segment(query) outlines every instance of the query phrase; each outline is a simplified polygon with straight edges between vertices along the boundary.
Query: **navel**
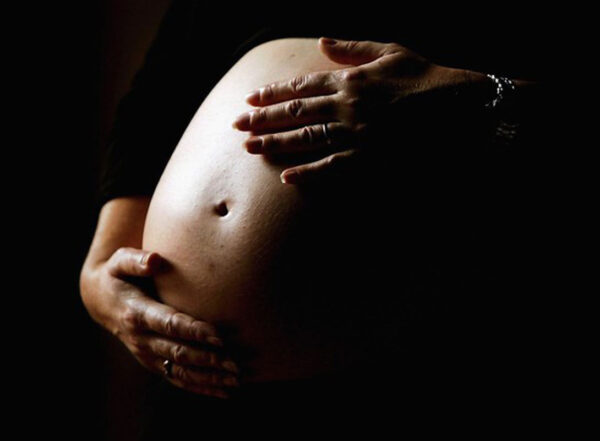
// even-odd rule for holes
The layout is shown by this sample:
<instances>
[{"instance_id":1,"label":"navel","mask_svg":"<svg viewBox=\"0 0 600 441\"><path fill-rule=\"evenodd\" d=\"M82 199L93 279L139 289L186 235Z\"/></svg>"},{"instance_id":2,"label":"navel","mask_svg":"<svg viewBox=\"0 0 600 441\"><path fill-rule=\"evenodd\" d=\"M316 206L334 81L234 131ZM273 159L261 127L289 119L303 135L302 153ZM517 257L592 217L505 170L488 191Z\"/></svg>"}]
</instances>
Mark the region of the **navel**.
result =
<instances>
[{"instance_id":1,"label":"navel","mask_svg":"<svg viewBox=\"0 0 600 441\"><path fill-rule=\"evenodd\" d=\"M213 209L216 214L221 217L225 216L229 213L229 209L227 205L226 201L222 201L215 205Z\"/></svg>"}]
</instances>

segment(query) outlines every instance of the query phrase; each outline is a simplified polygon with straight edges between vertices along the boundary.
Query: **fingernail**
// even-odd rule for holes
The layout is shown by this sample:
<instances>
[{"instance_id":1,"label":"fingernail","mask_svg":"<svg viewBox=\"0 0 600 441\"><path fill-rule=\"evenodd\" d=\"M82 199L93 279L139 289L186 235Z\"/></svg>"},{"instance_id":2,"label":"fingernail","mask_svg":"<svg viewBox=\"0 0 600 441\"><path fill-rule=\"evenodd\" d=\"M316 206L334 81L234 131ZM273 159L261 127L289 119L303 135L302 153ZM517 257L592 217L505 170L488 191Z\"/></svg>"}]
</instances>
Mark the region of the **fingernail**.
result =
<instances>
[{"instance_id":1,"label":"fingernail","mask_svg":"<svg viewBox=\"0 0 600 441\"><path fill-rule=\"evenodd\" d=\"M253 91L246 95L245 99L250 105L252 102L256 102L259 100L260 96L260 95L259 91Z\"/></svg>"},{"instance_id":2,"label":"fingernail","mask_svg":"<svg viewBox=\"0 0 600 441\"><path fill-rule=\"evenodd\" d=\"M238 375L240 371L239 369L235 363L231 361L226 361L222 363L222 367L226 370L227 370L231 372L238 373Z\"/></svg>"},{"instance_id":3,"label":"fingernail","mask_svg":"<svg viewBox=\"0 0 600 441\"><path fill-rule=\"evenodd\" d=\"M241 115L235 120L233 124L233 128L236 128L240 130L247 130L249 127L250 119L250 115L247 113Z\"/></svg>"},{"instance_id":4,"label":"fingernail","mask_svg":"<svg viewBox=\"0 0 600 441\"><path fill-rule=\"evenodd\" d=\"M280 175L281 181L282 183L287 184L293 183L297 180L298 174L297 172L293 171L289 172L283 173Z\"/></svg>"},{"instance_id":5,"label":"fingernail","mask_svg":"<svg viewBox=\"0 0 600 441\"><path fill-rule=\"evenodd\" d=\"M143 255L140 261L140 263L143 267L144 266L147 264L149 258L152 253L147 253Z\"/></svg>"},{"instance_id":6,"label":"fingernail","mask_svg":"<svg viewBox=\"0 0 600 441\"><path fill-rule=\"evenodd\" d=\"M145 256L144 261L144 265L145 265L155 272L160 270L162 268L163 264L163 260L160 256L155 253L150 253Z\"/></svg>"},{"instance_id":7,"label":"fingernail","mask_svg":"<svg viewBox=\"0 0 600 441\"><path fill-rule=\"evenodd\" d=\"M331 46L335 45L337 41L334 39L323 37L322 36L321 40L323 44Z\"/></svg>"},{"instance_id":8,"label":"fingernail","mask_svg":"<svg viewBox=\"0 0 600 441\"><path fill-rule=\"evenodd\" d=\"M236 377L232 376L228 376L230 377L225 377L224 382L225 385L230 386L235 386L235 387L239 386L239 383Z\"/></svg>"},{"instance_id":9,"label":"fingernail","mask_svg":"<svg viewBox=\"0 0 600 441\"><path fill-rule=\"evenodd\" d=\"M251 138L247 140L245 144L248 152L251 153L260 153L262 149L263 144L263 140L262 137L257 137L255 138Z\"/></svg>"},{"instance_id":10,"label":"fingernail","mask_svg":"<svg viewBox=\"0 0 600 441\"><path fill-rule=\"evenodd\" d=\"M209 336L207 338L206 336L206 341L211 344L222 347L223 345L223 344L222 340L217 337Z\"/></svg>"}]
</instances>

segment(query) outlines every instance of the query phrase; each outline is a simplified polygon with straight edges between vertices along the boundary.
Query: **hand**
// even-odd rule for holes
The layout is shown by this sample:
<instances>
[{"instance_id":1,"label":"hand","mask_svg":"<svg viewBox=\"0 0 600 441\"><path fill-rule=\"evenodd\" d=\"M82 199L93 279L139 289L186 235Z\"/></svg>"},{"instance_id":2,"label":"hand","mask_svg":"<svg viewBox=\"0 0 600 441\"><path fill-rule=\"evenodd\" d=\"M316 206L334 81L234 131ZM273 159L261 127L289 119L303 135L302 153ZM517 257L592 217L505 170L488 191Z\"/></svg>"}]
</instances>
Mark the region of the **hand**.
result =
<instances>
[{"instance_id":1,"label":"hand","mask_svg":"<svg viewBox=\"0 0 600 441\"><path fill-rule=\"evenodd\" d=\"M239 130L254 132L244 145L250 153L271 154L302 152L321 152L327 156L315 162L300 165L283 171L281 177L284 183L297 183L323 175L353 163L358 157L359 150L385 145L381 140L398 138L399 126L406 130L411 125L405 120L418 105L426 102L425 97L439 96L439 92L456 92L457 88L475 81L484 81L485 74L436 65L399 44L367 41L345 41L320 38L320 50L334 62L355 66L338 70L309 73L288 80L267 85L246 95L247 102L260 108L238 116L233 126Z\"/></svg>"},{"instance_id":2,"label":"hand","mask_svg":"<svg viewBox=\"0 0 600 441\"><path fill-rule=\"evenodd\" d=\"M167 358L173 362L171 378L166 378L174 385L194 393L224 398L228 398L227 388L237 386L239 369L232 359L223 354L223 342L212 325L180 312L147 296L140 287L144 281L159 270L162 258L159 254L126 247L119 249L105 262L81 278L82 297L89 299L93 291L94 297L104 299L103 307L95 306L88 299L90 314L123 342L136 359L149 370L163 375L163 363Z\"/></svg>"}]
</instances>

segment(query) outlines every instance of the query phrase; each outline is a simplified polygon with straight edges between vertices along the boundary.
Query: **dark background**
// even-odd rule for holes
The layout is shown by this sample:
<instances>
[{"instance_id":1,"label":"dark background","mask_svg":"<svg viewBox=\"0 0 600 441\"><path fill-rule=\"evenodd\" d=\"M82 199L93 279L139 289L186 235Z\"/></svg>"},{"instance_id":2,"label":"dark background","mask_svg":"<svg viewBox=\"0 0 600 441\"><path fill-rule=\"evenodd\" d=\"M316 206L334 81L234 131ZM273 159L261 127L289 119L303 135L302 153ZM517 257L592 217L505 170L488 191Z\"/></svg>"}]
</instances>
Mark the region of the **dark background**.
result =
<instances>
[{"instance_id":1,"label":"dark background","mask_svg":"<svg viewBox=\"0 0 600 441\"><path fill-rule=\"evenodd\" d=\"M13 398L17 413L13 422L19 433L41 432L50 435L72 435L79 439L130 439L128 433L135 433L138 408L134 398L137 382L147 380L147 375L120 343L91 320L80 299L79 274L93 235L98 214L94 204L100 155L112 123L118 101L126 91L147 50L170 0L91 0L83 2L66 2L59 5L31 5L14 20L18 25L10 44L14 51L10 72L15 74L9 88L18 96L11 113L19 118L18 123L9 125L20 141L13 147L7 146L6 164L17 180L7 185L9 192L10 252L13 259L8 272L15 288L8 308L10 334L9 353L20 367Z\"/></svg>"},{"instance_id":2,"label":"dark background","mask_svg":"<svg viewBox=\"0 0 600 441\"><path fill-rule=\"evenodd\" d=\"M16 362L23 375L17 384L23 388L15 397L15 404L28 421L20 426L22 430L41 429L51 434L72 433L83 439L117 439L114 433L135 432L137 408L136 391L141 390L148 376L119 343L90 319L80 300L78 284L79 273L93 234L97 216L93 202L98 175L99 154L106 141L118 101L125 92L153 37L162 15L171 2L167 0L89 0L41 7L26 12L14 37L18 43L13 72L23 86L13 88L20 98L11 110L26 123L7 128L18 135L16 147L7 146L6 172L16 172L17 178L5 186L9 194L7 216L12 223L8 239L17 243L7 275L12 284L7 296L18 298L20 305L7 307L11 317L9 339L11 349L6 364ZM540 379L556 378L559 351L550 356L547 348L549 339L558 345L564 337L571 303L546 289L545 301L535 305L530 301L519 314L538 314L545 326L551 319L554 326L550 332L531 333L521 349L544 350L543 362L535 364ZM548 17L548 10L531 15L550 24L560 33L569 25L569 17ZM565 236L552 236L553 244L561 248ZM551 390L557 394L560 386L554 383ZM565 53L562 47L555 50L560 57ZM532 264L532 271L541 268L538 262ZM543 232L557 231L544 225ZM544 285L551 286L553 281L545 280Z\"/></svg>"},{"instance_id":3,"label":"dark background","mask_svg":"<svg viewBox=\"0 0 600 441\"><path fill-rule=\"evenodd\" d=\"M82 169L86 189L81 192L81 226L76 230L80 236L75 242L78 255L73 262L75 271L90 243L96 219L95 205L90 206L90 197L95 195L98 162L98 157L105 145L119 99L125 94L135 73L143 61L145 53L154 37L163 14L170 4L171 0L99 0L94 26L96 31L94 40L95 52L90 51L89 70L85 73L90 76L88 96L91 111L87 115L88 119L92 114L96 118L88 121L90 141L82 146L82 160L88 165ZM79 342L89 339L90 343L79 347L90 369L86 372L81 372L81 385L90 385L77 391L81 401L95 411L84 414L90 420L85 430L94 428L91 434L101 439L133 439L139 428L142 409L139 397L143 396L144 386L151 378L119 341L91 321L81 302L75 297L73 304L73 314L78 323Z\"/></svg>"},{"instance_id":4,"label":"dark background","mask_svg":"<svg viewBox=\"0 0 600 441\"><path fill-rule=\"evenodd\" d=\"M140 67L147 49L154 37L162 16L170 4L170 0L107 0L98 2L96 14L90 14L93 24L89 38L92 44L89 51L73 55L77 57L83 56L89 59L79 67L86 70L81 74L88 77L88 87L82 89L81 104L90 110L76 116L87 129L87 141L81 144L81 184L85 186L78 191L79 200L77 204L79 217L76 233L73 266L72 270L74 274L81 264L90 242L96 220L95 206L90 204L95 192L98 175L98 156L105 145L119 99L125 94L136 71ZM80 342L89 341L89 344L78 345L79 357L89 369L82 370L79 375L81 387L75 394L86 408L84 418L90 420L84 427L100 439L132 439L138 428L141 410L139 397L143 394L145 381L149 380L148 374L128 352L123 345L93 322L89 317L78 297L79 292L76 288L70 295L72 313Z\"/></svg>"}]
</instances>

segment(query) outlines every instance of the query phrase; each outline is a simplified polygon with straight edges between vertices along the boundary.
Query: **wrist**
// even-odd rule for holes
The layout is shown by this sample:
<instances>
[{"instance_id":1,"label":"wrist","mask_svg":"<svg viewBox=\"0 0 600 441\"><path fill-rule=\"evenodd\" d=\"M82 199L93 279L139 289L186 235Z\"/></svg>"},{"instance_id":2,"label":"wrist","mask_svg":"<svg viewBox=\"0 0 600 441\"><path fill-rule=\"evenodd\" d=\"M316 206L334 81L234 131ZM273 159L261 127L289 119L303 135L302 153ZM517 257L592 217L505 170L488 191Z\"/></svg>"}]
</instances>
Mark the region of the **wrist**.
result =
<instances>
[{"instance_id":1,"label":"wrist","mask_svg":"<svg viewBox=\"0 0 600 441\"><path fill-rule=\"evenodd\" d=\"M519 123L515 121L514 102L518 89L523 86L521 82L466 69L447 68L445 72L445 80L454 96L453 108L463 110L469 115L467 119L472 128L477 128L477 132L495 144L500 144L504 146L513 144L517 136Z\"/></svg>"},{"instance_id":2,"label":"wrist","mask_svg":"<svg viewBox=\"0 0 600 441\"><path fill-rule=\"evenodd\" d=\"M463 69L458 69L456 76L458 77L459 91L472 103L478 107L482 107L494 99L496 92L496 87L493 81L485 74L480 72Z\"/></svg>"},{"instance_id":3,"label":"wrist","mask_svg":"<svg viewBox=\"0 0 600 441\"><path fill-rule=\"evenodd\" d=\"M465 69L456 68L441 66L436 66L435 69L438 80L437 85L440 91L446 91L451 99L452 106L457 106L463 108L482 109L489 102L494 99L496 90L495 83L483 73Z\"/></svg>"}]
</instances>

